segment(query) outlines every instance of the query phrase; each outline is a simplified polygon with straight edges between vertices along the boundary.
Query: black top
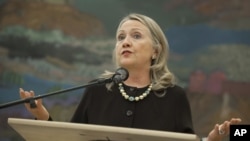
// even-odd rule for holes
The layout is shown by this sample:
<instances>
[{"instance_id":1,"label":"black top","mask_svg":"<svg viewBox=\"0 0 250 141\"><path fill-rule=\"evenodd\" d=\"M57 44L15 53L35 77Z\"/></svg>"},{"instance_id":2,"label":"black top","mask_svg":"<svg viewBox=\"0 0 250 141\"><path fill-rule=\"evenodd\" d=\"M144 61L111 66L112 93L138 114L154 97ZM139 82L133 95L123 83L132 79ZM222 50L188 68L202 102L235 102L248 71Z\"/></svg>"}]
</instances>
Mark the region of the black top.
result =
<instances>
[{"instance_id":1,"label":"black top","mask_svg":"<svg viewBox=\"0 0 250 141\"><path fill-rule=\"evenodd\" d=\"M103 125L113 126L128 127L146 129L168 131L174 132L189 133L194 133L191 114L190 106L185 92L182 88L178 86L170 87L166 89L166 95L163 97L158 97L151 91L149 95L142 100L132 102L124 99L119 90L117 83L112 87L112 91L108 91L105 86L105 84L100 84L102 85L97 85L86 88L82 99L79 104L73 117L71 121L77 123L85 123ZM123 85L125 90L128 95L133 95L135 96L140 95L145 92L148 87L141 88L137 88Z\"/></svg>"}]
</instances>

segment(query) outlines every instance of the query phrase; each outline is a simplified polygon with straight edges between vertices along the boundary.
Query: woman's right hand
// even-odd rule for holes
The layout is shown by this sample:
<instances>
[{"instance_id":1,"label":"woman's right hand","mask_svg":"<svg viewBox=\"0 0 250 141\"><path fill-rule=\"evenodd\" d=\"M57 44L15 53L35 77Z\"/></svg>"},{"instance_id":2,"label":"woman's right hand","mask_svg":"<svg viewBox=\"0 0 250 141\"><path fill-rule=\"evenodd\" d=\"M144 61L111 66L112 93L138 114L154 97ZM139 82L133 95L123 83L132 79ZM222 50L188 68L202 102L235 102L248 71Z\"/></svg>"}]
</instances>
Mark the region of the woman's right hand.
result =
<instances>
[{"instance_id":1,"label":"woman's right hand","mask_svg":"<svg viewBox=\"0 0 250 141\"><path fill-rule=\"evenodd\" d=\"M49 114L47 110L43 105L42 103L42 99L37 99L39 100L35 100L36 107L35 108L31 108L29 103L25 103L25 106L27 109L36 119L41 120L48 120L49 118ZM35 94L34 91L25 91L21 88L20 87L19 94L20 92L20 96L23 100L24 99L31 97L34 97Z\"/></svg>"}]
</instances>

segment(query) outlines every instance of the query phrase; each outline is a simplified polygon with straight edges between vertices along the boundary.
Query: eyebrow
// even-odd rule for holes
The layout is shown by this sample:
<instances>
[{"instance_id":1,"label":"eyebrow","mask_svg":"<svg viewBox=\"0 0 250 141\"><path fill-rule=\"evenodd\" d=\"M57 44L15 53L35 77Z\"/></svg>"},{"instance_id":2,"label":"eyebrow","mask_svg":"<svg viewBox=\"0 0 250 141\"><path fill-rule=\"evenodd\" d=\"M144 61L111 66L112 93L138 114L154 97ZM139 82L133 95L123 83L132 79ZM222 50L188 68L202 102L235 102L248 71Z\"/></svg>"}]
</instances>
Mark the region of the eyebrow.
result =
<instances>
[{"instance_id":1,"label":"eyebrow","mask_svg":"<svg viewBox=\"0 0 250 141\"><path fill-rule=\"evenodd\" d=\"M131 31L142 31L142 32L144 31L140 28L132 28ZM118 30L117 33L124 32L126 30Z\"/></svg>"}]
</instances>

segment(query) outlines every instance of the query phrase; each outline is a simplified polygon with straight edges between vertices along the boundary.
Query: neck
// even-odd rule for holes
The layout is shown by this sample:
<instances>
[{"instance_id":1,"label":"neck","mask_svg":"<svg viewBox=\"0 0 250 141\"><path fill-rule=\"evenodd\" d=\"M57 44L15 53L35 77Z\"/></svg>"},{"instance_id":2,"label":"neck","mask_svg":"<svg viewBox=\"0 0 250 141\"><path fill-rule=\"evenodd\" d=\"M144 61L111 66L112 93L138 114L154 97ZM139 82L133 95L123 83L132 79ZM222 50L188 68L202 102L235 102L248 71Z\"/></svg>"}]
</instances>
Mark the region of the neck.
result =
<instances>
[{"instance_id":1,"label":"neck","mask_svg":"<svg viewBox=\"0 0 250 141\"><path fill-rule=\"evenodd\" d=\"M147 70L143 69L139 69L141 70L128 70L129 74L129 77L124 83L127 85L140 88L143 87L144 87L150 84L151 82L150 77L150 73L149 69Z\"/></svg>"}]
</instances>

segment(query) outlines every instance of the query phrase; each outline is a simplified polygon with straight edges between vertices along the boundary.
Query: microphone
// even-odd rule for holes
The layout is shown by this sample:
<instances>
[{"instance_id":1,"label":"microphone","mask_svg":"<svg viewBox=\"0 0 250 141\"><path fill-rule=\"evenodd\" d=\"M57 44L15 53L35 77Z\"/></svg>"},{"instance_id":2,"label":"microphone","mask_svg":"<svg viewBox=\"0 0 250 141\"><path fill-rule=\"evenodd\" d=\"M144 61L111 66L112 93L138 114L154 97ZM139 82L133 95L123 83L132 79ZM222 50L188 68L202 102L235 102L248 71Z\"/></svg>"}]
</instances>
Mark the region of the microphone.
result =
<instances>
[{"instance_id":1,"label":"microphone","mask_svg":"<svg viewBox=\"0 0 250 141\"><path fill-rule=\"evenodd\" d=\"M120 83L128 79L129 75L128 71L124 68L118 68L115 73L112 77L112 81L118 84L119 83Z\"/></svg>"},{"instance_id":2,"label":"microphone","mask_svg":"<svg viewBox=\"0 0 250 141\"><path fill-rule=\"evenodd\" d=\"M118 68L115 72L115 73L111 78L98 80L99 81L94 81L90 83L78 86L73 87L66 89L53 92L45 94L32 97L24 99L22 99L10 102L4 104L0 104L0 109L12 106L23 103L29 103L31 108L35 108L36 106L35 102L34 100L43 98L54 95L62 93L71 91L82 88L88 87L94 85L106 83L111 82L119 83L124 81L128 78L129 74L127 70L124 68Z\"/></svg>"}]
</instances>

